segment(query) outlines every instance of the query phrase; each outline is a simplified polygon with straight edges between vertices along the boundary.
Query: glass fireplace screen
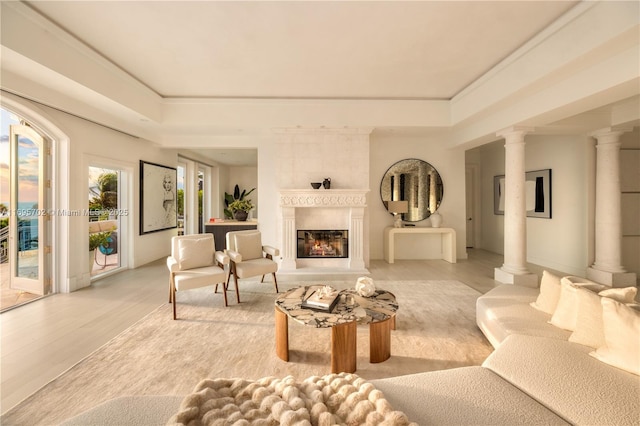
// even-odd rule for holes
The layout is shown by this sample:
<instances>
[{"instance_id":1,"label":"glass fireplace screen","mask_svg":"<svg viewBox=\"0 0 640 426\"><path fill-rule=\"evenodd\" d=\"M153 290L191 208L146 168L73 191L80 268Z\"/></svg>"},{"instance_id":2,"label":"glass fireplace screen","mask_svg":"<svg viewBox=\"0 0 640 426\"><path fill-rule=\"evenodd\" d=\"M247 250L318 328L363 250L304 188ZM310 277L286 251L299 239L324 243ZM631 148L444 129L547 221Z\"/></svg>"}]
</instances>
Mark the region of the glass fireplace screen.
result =
<instances>
[{"instance_id":1,"label":"glass fireplace screen","mask_svg":"<svg viewBox=\"0 0 640 426\"><path fill-rule=\"evenodd\" d=\"M297 230L297 258L348 258L348 230Z\"/></svg>"}]
</instances>

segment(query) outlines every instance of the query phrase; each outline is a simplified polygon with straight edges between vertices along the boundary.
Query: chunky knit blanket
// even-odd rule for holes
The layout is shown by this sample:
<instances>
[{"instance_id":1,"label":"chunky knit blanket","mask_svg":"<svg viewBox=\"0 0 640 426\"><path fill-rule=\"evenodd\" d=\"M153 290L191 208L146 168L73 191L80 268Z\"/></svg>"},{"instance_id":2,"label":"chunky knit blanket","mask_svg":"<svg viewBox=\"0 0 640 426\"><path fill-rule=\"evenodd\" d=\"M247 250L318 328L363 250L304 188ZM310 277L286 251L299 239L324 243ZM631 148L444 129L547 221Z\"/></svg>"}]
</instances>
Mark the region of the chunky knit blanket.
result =
<instances>
[{"instance_id":1,"label":"chunky knit blanket","mask_svg":"<svg viewBox=\"0 0 640 426\"><path fill-rule=\"evenodd\" d=\"M205 379L198 384L193 393L185 397L178 412L169 420L168 425L187 425L191 426L208 425L347 425L417 425L408 420L404 413L394 410L381 392L370 383L354 374L341 373L322 376L312 376L299 383L291 375L282 379L267 377L255 381L240 379Z\"/></svg>"}]
</instances>

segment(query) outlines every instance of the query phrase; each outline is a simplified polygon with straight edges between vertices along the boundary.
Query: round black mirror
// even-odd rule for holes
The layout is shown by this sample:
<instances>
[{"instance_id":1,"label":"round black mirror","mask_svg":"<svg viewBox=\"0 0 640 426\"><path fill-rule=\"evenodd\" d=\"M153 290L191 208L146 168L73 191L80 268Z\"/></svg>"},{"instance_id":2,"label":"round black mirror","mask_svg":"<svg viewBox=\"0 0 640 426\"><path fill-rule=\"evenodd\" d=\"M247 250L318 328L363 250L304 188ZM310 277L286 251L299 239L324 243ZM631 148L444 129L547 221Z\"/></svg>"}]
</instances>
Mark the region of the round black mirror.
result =
<instances>
[{"instance_id":1,"label":"round black mirror","mask_svg":"<svg viewBox=\"0 0 640 426\"><path fill-rule=\"evenodd\" d=\"M438 171L431 165L423 160L415 159L406 159L397 162L390 167L383 176L380 187L381 200L389 212L402 214L402 221L417 222L429 218L439 207L443 197L443 183Z\"/></svg>"}]
</instances>

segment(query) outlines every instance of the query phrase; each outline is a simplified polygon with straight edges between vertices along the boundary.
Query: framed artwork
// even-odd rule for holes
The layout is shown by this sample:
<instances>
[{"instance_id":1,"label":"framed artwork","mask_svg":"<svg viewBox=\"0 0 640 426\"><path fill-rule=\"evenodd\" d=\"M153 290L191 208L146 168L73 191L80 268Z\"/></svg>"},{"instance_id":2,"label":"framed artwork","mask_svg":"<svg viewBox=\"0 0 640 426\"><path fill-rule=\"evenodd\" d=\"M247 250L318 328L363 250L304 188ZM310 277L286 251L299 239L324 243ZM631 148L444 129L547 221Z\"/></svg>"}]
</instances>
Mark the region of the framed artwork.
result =
<instances>
[{"instance_id":1,"label":"framed artwork","mask_svg":"<svg viewBox=\"0 0 640 426\"><path fill-rule=\"evenodd\" d=\"M551 169L526 172L525 177L525 200L527 217L548 218L552 217ZM505 202L505 175L494 176L494 215L503 215Z\"/></svg>"},{"instance_id":2,"label":"framed artwork","mask_svg":"<svg viewBox=\"0 0 640 426\"><path fill-rule=\"evenodd\" d=\"M140 160L140 235L146 234L173 228L177 228L177 197L176 193L177 173L178 169Z\"/></svg>"}]
</instances>

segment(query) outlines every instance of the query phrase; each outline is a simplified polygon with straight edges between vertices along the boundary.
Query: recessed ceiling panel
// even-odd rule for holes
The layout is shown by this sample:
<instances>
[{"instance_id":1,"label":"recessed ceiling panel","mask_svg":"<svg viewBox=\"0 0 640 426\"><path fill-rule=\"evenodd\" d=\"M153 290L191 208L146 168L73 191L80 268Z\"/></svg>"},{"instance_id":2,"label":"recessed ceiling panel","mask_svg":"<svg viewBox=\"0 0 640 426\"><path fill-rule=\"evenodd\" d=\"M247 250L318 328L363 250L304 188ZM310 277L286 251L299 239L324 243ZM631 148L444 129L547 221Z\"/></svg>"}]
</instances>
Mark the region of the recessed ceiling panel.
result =
<instances>
[{"instance_id":1,"label":"recessed ceiling panel","mask_svg":"<svg viewBox=\"0 0 640 426\"><path fill-rule=\"evenodd\" d=\"M415 2L389 1L366 2L300 1L289 2L147 1L36 1L27 3L155 91L164 97L231 97L417 99L449 99L546 27L576 3L572 1L437 1Z\"/></svg>"}]
</instances>

